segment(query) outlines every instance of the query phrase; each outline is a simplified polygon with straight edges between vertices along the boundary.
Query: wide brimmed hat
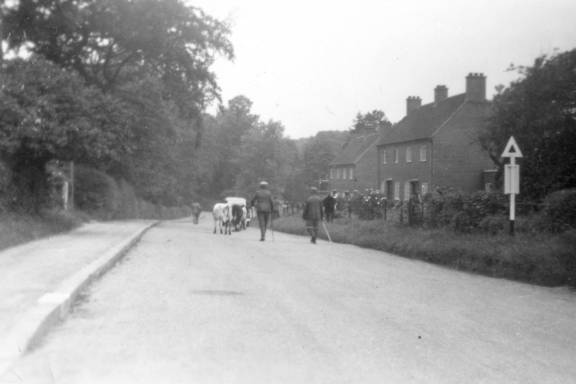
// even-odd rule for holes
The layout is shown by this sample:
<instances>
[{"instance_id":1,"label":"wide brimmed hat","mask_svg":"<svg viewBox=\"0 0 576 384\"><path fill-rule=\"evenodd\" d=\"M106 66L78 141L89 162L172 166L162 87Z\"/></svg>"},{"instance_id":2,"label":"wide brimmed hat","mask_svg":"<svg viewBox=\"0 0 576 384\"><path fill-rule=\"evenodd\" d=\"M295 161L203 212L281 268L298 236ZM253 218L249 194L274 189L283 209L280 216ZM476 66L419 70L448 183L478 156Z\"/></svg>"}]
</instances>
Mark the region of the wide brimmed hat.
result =
<instances>
[{"instance_id":1,"label":"wide brimmed hat","mask_svg":"<svg viewBox=\"0 0 576 384\"><path fill-rule=\"evenodd\" d=\"M261 186L267 186L268 184L268 182L266 181L262 181L258 184Z\"/></svg>"}]
</instances>

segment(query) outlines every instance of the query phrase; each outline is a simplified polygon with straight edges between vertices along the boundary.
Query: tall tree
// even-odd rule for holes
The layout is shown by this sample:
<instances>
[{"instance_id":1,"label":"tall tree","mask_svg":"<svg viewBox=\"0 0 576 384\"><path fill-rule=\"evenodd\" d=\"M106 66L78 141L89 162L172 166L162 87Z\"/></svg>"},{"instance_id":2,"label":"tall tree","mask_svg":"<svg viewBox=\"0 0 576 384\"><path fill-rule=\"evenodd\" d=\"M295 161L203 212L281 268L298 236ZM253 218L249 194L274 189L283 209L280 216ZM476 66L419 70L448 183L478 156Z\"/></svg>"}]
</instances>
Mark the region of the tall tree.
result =
<instances>
[{"instance_id":1,"label":"tall tree","mask_svg":"<svg viewBox=\"0 0 576 384\"><path fill-rule=\"evenodd\" d=\"M212 136L213 141L210 145L212 154L216 153L214 172L211 179L210 192L217 195L226 190L234 188L237 176L241 170L239 159L241 155L243 137L258 125L259 117L251 112L252 102L246 97L241 95L229 100L227 107L222 106L215 117L214 132Z\"/></svg>"},{"instance_id":2,"label":"tall tree","mask_svg":"<svg viewBox=\"0 0 576 384\"><path fill-rule=\"evenodd\" d=\"M547 194L559 189L576 187L576 105L576 49L549 57L545 56L538 57L532 66L515 68L522 76L494 97L493 113L485 130L480 133L480 141L489 154L495 163L502 168L503 162L500 155L509 137L513 135L519 143L524 156L521 161L522 167L521 188L523 197L539 200Z\"/></svg>"},{"instance_id":3,"label":"tall tree","mask_svg":"<svg viewBox=\"0 0 576 384\"><path fill-rule=\"evenodd\" d=\"M379 129L391 126L391 124L387 118L384 112L380 110L374 110L364 114L360 112L357 114L350 132L355 133L360 133L370 131L375 131Z\"/></svg>"},{"instance_id":4,"label":"tall tree","mask_svg":"<svg viewBox=\"0 0 576 384\"><path fill-rule=\"evenodd\" d=\"M294 142L284 137L284 128L280 122L274 121L269 121L265 123L259 123L244 135L239 158L240 171L236 178L236 189L251 194L261 180L265 180L270 183L273 193L283 195L288 177L294 170L295 162L297 158L297 151Z\"/></svg>"},{"instance_id":5,"label":"tall tree","mask_svg":"<svg viewBox=\"0 0 576 384\"><path fill-rule=\"evenodd\" d=\"M182 190L181 181L185 179L192 183L192 178L182 178L195 155L190 149L198 146L202 131L202 113L208 103L219 97L219 90L211 66L216 56L220 54L232 59L233 53L227 26L207 15L198 8L187 6L180 0L20 0L7 6L3 31L8 40L10 49L18 49L22 47L64 68L79 74L87 83L120 100L130 117L118 122L133 139L131 152L118 161L108 164L106 170L117 177L126 178L136 185L141 196L160 202L174 201Z\"/></svg>"},{"instance_id":6,"label":"tall tree","mask_svg":"<svg viewBox=\"0 0 576 384\"><path fill-rule=\"evenodd\" d=\"M92 164L114 162L123 157L132 150L130 131L125 127L129 119L123 102L117 98L103 93L95 87L87 87L80 77L43 60L34 58L28 61L20 60L9 61L0 82L0 151L2 159L12 171L14 185L17 189L16 202L22 209L37 210L41 208L46 188L45 166L50 159L71 160Z\"/></svg>"}]
</instances>

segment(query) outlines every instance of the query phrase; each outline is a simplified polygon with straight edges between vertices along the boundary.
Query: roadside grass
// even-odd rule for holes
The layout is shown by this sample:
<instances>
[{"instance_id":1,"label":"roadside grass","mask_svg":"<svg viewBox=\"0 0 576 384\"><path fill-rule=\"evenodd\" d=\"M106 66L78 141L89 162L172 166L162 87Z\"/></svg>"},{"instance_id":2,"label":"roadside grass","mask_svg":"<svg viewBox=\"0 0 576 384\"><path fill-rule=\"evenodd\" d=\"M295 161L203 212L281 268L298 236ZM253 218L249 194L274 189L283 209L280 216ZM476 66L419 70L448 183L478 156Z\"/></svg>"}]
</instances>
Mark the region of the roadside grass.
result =
<instances>
[{"instance_id":1,"label":"roadside grass","mask_svg":"<svg viewBox=\"0 0 576 384\"><path fill-rule=\"evenodd\" d=\"M37 239L69 231L75 228L88 219L86 215L80 212L50 211L38 215L24 214L19 214L11 212L5 212L0 214L0 250Z\"/></svg>"},{"instance_id":2,"label":"roadside grass","mask_svg":"<svg viewBox=\"0 0 576 384\"><path fill-rule=\"evenodd\" d=\"M460 270L494 277L511 279L545 286L576 285L576 231L571 231L558 235L543 233L518 233L513 237L506 234L491 235L487 234L460 234L446 228L432 229L415 228L388 223L382 220L364 221L353 219L338 219L332 223L326 224L333 241L339 243L345 243L388 252L409 258L418 259ZM299 235L307 235L303 220L296 216L279 218L274 221L274 230ZM320 228L320 238L327 239L324 231Z\"/></svg>"}]
</instances>

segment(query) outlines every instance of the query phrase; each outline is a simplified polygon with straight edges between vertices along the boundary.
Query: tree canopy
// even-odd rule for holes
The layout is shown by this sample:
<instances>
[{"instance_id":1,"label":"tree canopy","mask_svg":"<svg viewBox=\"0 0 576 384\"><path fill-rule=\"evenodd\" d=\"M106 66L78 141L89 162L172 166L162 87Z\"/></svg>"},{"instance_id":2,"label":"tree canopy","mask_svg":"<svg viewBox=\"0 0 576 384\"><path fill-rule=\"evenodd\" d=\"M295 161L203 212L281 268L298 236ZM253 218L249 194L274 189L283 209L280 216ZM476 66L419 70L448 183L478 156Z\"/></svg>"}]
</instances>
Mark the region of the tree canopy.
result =
<instances>
[{"instance_id":1,"label":"tree canopy","mask_svg":"<svg viewBox=\"0 0 576 384\"><path fill-rule=\"evenodd\" d=\"M494 97L493 112L486 129L480 134L480 141L495 163L502 168L503 160L500 156L510 136L515 137L523 153L521 176L521 196L532 199L541 200L546 194L559 189L576 187L576 102L576 49L551 56L542 56L536 59L532 66L515 68L522 76Z\"/></svg>"},{"instance_id":2,"label":"tree canopy","mask_svg":"<svg viewBox=\"0 0 576 384\"><path fill-rule=\"evenodd\" d=\"M360 133L370 131L375 131L381 128L391 126L390 122L383 111L379 110L375 110L365 113L358 112L352 126L351 131L353 133Z\"/></svg>"},{"instance_id":3,"label":"tree canopy","mask_svg":"<svg viewBox=\"0 0 576 384\"><path fill-rule=\"evenodd\" d=\"M216 56L234 57L226 25L180 0L21 0L5 5L2 31L11 50L24 49L33 54L28 68L22 59L8 65L9 70L4 74L7 90L10 94L3 102L3 108L9 112L3 117L1 130L10 140L2 149L4 159L26 151L28 159L36 159L35 167L39 173L44 163L52 158L93 164L117 178L125 179L137 187L138 194L151 201L166 204L175 204L183 196L187 195L196 181L191 172L202 133L203 113L208 104L219 97L219 88L211 68ZM16 93L19 86L27 88L28 93ZM39 79L34 81L25 77L24 72ZM31 160L20 165L31 166Z\"/></svg>"}]
</instances>

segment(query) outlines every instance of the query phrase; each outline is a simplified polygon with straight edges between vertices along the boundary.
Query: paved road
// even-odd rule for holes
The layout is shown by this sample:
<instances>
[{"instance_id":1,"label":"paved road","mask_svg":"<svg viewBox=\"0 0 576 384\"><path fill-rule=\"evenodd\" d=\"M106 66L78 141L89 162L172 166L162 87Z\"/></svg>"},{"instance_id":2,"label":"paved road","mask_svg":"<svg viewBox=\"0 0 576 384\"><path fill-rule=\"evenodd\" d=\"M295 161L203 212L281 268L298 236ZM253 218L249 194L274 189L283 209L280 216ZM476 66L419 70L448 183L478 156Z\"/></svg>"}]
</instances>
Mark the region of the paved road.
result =
<instances>
[{"instance_id":1,"label":"paved road","mask_svg":"<svg viewBox=\"0 0 576 384\"><path fill-rule=\"evenodd\" d=\"M461 273L365 249L322 242L313 246L306 239L275 233L275 239L260 243L255 229L227 236L213 235L207 222L197 226L186 221L166 223L150 231L122 263L93 285L69 317L18 363L8 380L27 383L429 383L576 383L576 294L566 289L549 289Z\"/></svg>"}]
</instances>

